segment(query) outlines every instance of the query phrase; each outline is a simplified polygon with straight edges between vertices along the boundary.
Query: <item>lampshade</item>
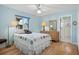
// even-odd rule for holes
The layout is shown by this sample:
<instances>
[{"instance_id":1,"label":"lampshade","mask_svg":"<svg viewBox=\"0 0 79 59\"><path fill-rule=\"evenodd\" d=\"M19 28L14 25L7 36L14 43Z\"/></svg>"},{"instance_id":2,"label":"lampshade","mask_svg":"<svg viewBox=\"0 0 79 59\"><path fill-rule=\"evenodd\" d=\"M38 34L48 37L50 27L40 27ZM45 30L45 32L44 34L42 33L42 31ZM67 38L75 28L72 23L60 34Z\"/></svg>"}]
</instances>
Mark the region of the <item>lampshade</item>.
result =
<instances>
[{"instance_id":1,"label":"lampshade","mask_svg":"<svg viewBox=\"0 0 79 59\"><path fill-rule=\"evenodd\" d=\"M17 21L15 20L14 20L10 23L12 24L10 25L15 27L17 25Z\"/></svg>"},{"instance_id":2,"label":"lampshade","mask_svg":"<svg viewBox=\"0 0 79 59\"><path fill-rule=\"evenodd\" d=\"M44 20L42 23L42 26L46 26L46 22Z\"/></svg>"}]
</instances>

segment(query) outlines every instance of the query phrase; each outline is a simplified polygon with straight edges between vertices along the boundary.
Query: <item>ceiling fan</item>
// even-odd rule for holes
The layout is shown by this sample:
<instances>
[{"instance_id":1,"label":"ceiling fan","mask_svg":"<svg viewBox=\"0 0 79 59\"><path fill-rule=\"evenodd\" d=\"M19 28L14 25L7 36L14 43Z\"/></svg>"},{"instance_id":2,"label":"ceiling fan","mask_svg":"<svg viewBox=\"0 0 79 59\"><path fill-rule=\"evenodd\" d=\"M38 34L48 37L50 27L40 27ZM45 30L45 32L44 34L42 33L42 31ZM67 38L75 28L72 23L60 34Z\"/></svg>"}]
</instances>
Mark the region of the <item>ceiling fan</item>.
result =
<instances>
[{"instance_id":1,"label":"ceiling fan","mask_svg":"<svg viewBox=\"0 0 79 59\"><path fill-rule=\"evenodd\" d=\"M37 14L41 14L42 13L41 9L41 5L39 4L36 5L37 9Z\"/></svg>"}]
</instances>

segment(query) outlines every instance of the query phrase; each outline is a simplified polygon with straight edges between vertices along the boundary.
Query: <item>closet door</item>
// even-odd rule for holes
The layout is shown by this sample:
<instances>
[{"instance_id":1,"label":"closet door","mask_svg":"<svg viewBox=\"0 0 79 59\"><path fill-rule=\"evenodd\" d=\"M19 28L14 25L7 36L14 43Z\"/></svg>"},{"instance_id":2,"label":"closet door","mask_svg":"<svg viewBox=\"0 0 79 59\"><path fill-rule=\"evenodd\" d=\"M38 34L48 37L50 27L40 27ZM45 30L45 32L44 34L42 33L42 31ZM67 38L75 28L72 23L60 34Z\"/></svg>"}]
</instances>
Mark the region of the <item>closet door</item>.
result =
<instances>
[{"instance_id":1,"label":"closet door","mask_svg":"<svg viewBox=\"0 0 79 59\"><path fill-rule=\"evenodd\" d=\"M60 28L61 32L61 41L67 42L70 43L73 41L71 40L72 34L72 21L71 16L66 16L68 17L62 17L61 20L61 30Z\"/></svg>"}]
</instances>

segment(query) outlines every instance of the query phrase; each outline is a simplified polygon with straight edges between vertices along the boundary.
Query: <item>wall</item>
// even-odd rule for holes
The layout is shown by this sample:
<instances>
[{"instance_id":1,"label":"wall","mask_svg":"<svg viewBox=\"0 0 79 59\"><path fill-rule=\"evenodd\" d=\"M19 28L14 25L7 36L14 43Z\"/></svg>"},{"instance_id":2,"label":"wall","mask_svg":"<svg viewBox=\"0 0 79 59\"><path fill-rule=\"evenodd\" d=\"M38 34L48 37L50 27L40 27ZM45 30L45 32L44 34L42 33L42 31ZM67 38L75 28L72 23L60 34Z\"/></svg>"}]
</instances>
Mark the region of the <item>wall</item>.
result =
<instances>
[{"instance_id":1,"label":"wall","mask_svg":"<svg viewBox=\"0 0 79 59\"><path fill-rule=\"evenodd\" d=\"M32 30L34 32L40 32L41 28L41 24L42 20L40 17L35 17L37 18L32 18L35 20L30 19L30 30Z\"/></svg>"},{"instance_id":2,"label":"wall","mask_svg":"<svg viewBox=\"0 0 79 59\"><path fill-rule=\"evenodd\" d=\"M28 13L17 10L3 6L4 5L0 5L0 37L3 37L8 39L8 26L10 26L11 21L14 20L15 20L15 15L17 15L15 14L20 15L28 17L31 17L30 22L30 30L33 31L38 31L39 33L40 27L40 18L37 17L36 19L36 17L32 18L32 15L28 14ZM37 24L35 27L34 23L38 23Z\"/></svg>"},{"instance_id":3,"label":"wall","mask_svg":"<svg viewBox=\"0 0 79 59\"><path fill-rule=\"evenodd\" d=\"M47 23L48 25L49 20L57 20L58 24L57 22L57 30L60 31L60 24L59 26L60 22L59 21L61 17L65 16L69 16L67 15L72 16L72 23L74 20L77 21L77 10L75 8L74 10L61 12L59 13L54 14L44 17L43 16L43 21L44 19ZM72 26L72 43L75 44L77 43L77 26L73 25Z\"/></svg>"},{"instance_id":4,"label":"wall","mask_svg":"<svg viewBox=\"0 0 79 59\"><path fill-rule=\"evenodd\" d=\"M77 16L78 20L77 21L77 29L78 27L77 32L77 37L78 41L77 39L78 49L79 52L79 8L78 6L77 13L78 13Z\"/></svg>"}]
</instances>

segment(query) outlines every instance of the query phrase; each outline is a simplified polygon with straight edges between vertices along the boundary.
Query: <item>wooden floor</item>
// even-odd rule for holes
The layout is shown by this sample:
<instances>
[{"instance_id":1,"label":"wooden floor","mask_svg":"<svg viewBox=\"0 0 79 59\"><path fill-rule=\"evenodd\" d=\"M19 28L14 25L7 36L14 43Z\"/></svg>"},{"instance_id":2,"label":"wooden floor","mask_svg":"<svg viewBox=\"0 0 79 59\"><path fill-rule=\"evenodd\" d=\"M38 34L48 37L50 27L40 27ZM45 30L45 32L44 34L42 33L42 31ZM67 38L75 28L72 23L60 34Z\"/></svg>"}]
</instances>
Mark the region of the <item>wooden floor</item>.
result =
<instances>
[{"instance_id":1,"label":"wooden floor","mask_svg":"<svg viewBox=\"0 0 79 59\"><path fill-rule=\"evenodd\" d=\"M41 55L78 55L78 53L77 46L67 43L61 42L57 43L53 42L55 43L51 43L51 45L42 52ZM12 46L8 48L4 48L0 49L0 55L21 55L21 54L20 50L15 47L15 45Z\"/></svg>"},{"instance_id":2,"label":"wooden floor","mask_svg":"<svg viewBox=\"0 0 79 59\"><path fill-rule=\"evenodd\" d=\"M12 46L7 48L4 48L0 49L0 55L20 55L21 54L20 50L15 47L15 45Z\"/></svg>"},{"instance_id":3,"label":"wooden floor","mask_svg":"<svg viewBox=\"0 0 79 59\"><path fill-rule=\"evenodd\" d=\"M78 55L78 49L76 45L73 45L69 43L59 42L61 43L53 43L49 46L51 47L48 47L48 48L44 50L42 54L45 55Z\"/></svg>"}]
</instances>

